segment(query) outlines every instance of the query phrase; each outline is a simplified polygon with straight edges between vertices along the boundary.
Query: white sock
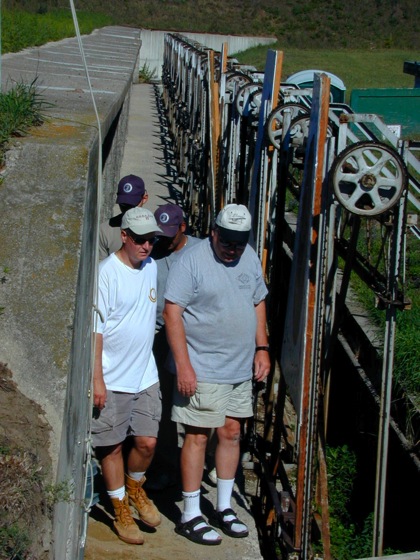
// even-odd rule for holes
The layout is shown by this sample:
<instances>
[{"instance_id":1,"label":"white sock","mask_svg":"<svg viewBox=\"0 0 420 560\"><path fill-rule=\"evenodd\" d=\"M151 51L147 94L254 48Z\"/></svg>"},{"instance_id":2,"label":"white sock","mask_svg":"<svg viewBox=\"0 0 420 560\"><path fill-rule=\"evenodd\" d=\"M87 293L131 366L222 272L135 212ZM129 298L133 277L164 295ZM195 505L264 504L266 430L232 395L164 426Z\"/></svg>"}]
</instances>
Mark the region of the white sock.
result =
<instances>
[{"instance_id":1,"label":"white sock","mask_svg":"<svg viewBox=\"0 0 420 560\"><path fill-rule=\"evenodd\" d=\"M201 515L200 502L200 490L192 492L182 492L184 508L184 511L181 518L181 522L185 523L196 517ZM203 539L211 541L218 540L220 539L220 535L213 529L203 535ZM206 522L201 522L195 526L194 531L208 526Z\"/></svg>"},{"instance_id":2,"label":"white sock","mask_svg":"<svg viewBox=\"0 0 420 560\"><path fill-rule=\"evenodd\" d=\"M217 478L217 506L216 508L218 512L220 512L231 507L231 499L234 483L234 479L223 479Z\"/></svg>"},{"instance_id":3,"label":"white sock","mask_svg":"<svg viewBox=\"0 0 420 560\"><path fill-rule=\"evenodd\" d=\"M231 499L234 483L234 479L229 480L225 479L221 479L217 478L217 511L222 512L226 510L231 508ZM242 523L234 523L230 526L232 531L238 533L242 533L248 529L246 525ZM223 518L224 521L232 521L237 517L234 515L224 515Z\"/></svg>"},{"instance_id":4,"label":"white sock","mask_svg":"<svg viewBox=\"0 0 420 560\"><path fill-rule=\"evenodd\" d=\"M124 498L125 496L125 486L123 486L115 490L113 490L107 491L107 495L108 494L110 498L114 499L118 498L121 502Z\"/></svg>"},{"instance_id":5,"label":"white sock","mask_svg":"<svg viewBox=\"0 0 420 560\"><path fill-rule=\"evenodd\" d=\"M133 472L128 470L128 476L132 479L136 481L141 481L145 474L145 472Z\"/></svg>"},{"instance_id":6,"label":"white sock","mask_svg":"<svg viewBox=\"0 0 420 560\"><path fill-rule=\"evenodd\" d=\"M201 515L200 502L200 490L190 492L182 492L183 500L183 504L184 510L180 521L184 523L189 521L195 517Z\"/></svg>"}]
</instances>

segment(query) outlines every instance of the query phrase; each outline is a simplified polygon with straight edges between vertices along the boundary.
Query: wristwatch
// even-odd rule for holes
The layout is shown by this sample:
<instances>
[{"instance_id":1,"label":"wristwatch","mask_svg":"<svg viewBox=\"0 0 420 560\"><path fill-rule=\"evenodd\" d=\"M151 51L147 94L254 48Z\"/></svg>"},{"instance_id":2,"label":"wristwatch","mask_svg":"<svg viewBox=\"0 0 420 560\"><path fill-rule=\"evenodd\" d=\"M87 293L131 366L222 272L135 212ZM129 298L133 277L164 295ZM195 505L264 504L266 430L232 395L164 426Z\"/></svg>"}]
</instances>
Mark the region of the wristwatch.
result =
<instances>
[{"instance_id":1,"label":"wristwatch","mask_svg":"<svg viewBox=\"0 0 420 560\"><path fill-rule=\"evenodd\" d=\"M261 351L265 351L269 352L269 346L258 346L255 348L255 352Z\"/></svg>"}]
</instances>

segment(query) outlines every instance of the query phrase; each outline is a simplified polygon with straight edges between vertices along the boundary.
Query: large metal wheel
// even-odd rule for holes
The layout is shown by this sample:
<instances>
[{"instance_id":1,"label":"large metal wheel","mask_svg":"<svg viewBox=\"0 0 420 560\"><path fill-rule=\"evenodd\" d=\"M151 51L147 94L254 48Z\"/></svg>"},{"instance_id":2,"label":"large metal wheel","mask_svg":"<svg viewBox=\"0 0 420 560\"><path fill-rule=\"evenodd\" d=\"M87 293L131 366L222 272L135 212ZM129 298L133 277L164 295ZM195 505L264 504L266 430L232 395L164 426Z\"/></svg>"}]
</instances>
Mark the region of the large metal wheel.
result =
<instances>
[{"instance_id":1,"label":"large metal wheel","mask_svg":"<svg viewBox=\"0 0 420 560\"><path fill-rule=\"evenodd\" d=\"M376 216L389 210L398 202L407 184L407 173L405 165L398 153L386 144L369 141L354 144L341 152L336 158L330 171L330 179L336 198L349 211L360 216Z\"/></svg>"},{"instance_id":2,"label":"large metal wheel","mask_svg":"<svg viewBox=\"0 0 420 560\"><path fill-rule=\"evenodd\" d=\"M266 123L266 130L269 141L275 148L280 149L281 142L283 135L283 126L285 119L285 113L286 111L290 113L290 122L297 117L301 115L309 115L309 109L302 104L298 103L287 103L275 107L268 116Z\"/></svg>"}]
</instances>

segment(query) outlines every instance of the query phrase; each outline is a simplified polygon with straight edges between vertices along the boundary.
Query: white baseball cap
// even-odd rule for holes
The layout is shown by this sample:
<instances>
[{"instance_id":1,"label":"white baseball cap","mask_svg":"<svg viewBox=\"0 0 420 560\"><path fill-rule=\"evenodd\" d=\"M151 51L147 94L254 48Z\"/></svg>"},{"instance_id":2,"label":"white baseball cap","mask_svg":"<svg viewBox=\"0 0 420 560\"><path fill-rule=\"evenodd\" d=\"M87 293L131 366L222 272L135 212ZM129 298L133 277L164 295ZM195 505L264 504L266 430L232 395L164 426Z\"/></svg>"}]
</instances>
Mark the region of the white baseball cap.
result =
<instances>
[{"instance_id":1,"label":"white baseball cap","mask_svg":"<svg viewBox=\"0 0 420 560\"><path fill-rule=\"evenodd\" d=\"M247 208L243 205L235 204L228 204L218 213L216 220L216 225L220 231L220 233L224 240L229 241L233 241L247 243L248 241L251 228L251 215Z\"/></svg>"},{"instance_id":2,"label":"white baseball cap","mask_svg":"<svg viewBox=\"0 0 420 560\"><path fill-rule=\"evenodd\" d=\"M134 233L138 235L143 235L151 233L162 233L162 230L158 226L153 213L149 210L142 207L135 207L126 211L123 216L121 225L121 229L130 229Z\"/></svg>"}]
</instances>

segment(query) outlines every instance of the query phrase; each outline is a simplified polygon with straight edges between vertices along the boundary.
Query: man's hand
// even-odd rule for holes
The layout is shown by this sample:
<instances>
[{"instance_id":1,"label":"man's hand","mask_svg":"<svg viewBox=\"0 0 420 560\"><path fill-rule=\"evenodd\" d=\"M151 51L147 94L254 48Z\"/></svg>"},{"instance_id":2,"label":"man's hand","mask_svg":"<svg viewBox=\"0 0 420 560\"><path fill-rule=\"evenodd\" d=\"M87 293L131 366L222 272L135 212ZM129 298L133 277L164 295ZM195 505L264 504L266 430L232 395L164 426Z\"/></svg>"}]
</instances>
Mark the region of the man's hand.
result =
<instances>
[{"instance_id":1,"label":"man's hand","mask_svg":"<svg viewBox=\"0 0 420 560\"><path fill-rule=\"evenodd\" d=\"M95 356L93 376L93 405L100 410L104 408L106 400L107 392L103 376L102 362L103 342L103 338L102 334L97 333L95 339Z\"/></svg>"},{"instance_id":2,"label":"man's hand","mask_svg":"<svg viewBox=\"0 0 420 560\"><path fill-rule=\"evenodd\" d=\"M270 360L269 353L264 350L260 350L255 353L254 360L254 379L257 381L264 381L269 374L271 365Z\"/></svg>"},{"instance_id":3,"label":"man's hand","mask_svg":"<svg viewBox=\"0 0 420 560\"><path fill-rule=\"evenodd\" d=\"M93 383L94 403L93 401L94 406L101 410L104 408L107 396L107 392L105 384L102 378L94 376Z\"/></svg>"},{"instance_id":4,"label":"man's hand","mask_svg":"<svg viewBox=\"0 0 420 560\"><path fill-rule=\"evenodd\" d=\"M195 371L191 366L187 368L183 368L181 372L177 371L177 387L180 394L186 397L190 397L195 394L197 386L197 381Z\"/></svg>"}]
</instances>

